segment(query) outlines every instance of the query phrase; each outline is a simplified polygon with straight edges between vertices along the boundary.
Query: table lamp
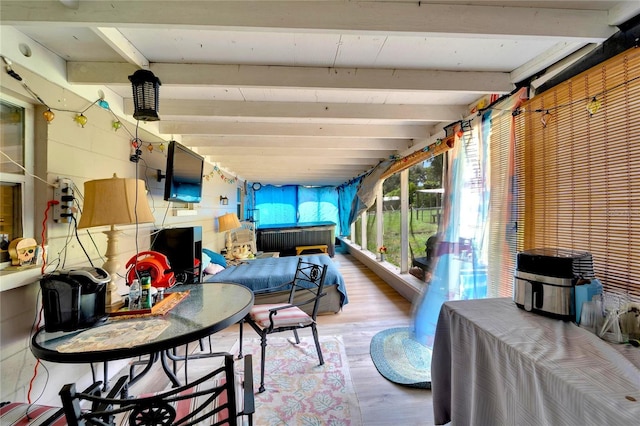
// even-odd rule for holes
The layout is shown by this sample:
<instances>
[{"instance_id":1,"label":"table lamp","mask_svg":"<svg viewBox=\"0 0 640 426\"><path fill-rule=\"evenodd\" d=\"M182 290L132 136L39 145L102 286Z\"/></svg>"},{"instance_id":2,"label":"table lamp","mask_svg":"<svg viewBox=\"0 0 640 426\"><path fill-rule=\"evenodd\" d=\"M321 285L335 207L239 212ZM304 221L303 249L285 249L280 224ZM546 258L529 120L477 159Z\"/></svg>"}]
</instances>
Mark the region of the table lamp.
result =
<instances>
[{"instance_id":1,"label":"table lamp","mask_svg":"<svg viewBox=\"0 0 640 426\"><path fill-rule=\"evenodd\" d=\"M241 227L240 221L235 213L228 213L218 217L219 225L219 232L227 232L226 237L226 242L225 244L227 253L230 254L232 247L231 233L230 231Z\"/></svg>"},{"instance_id":2,"label":"table lamp","mask_svg":"<svg viewBox=\"0 0 640 426\"><path fill-rule=\"evenodd\" d=\"M104 232L107 237L107 250L105 254L106 260L102 267L111 275L111 281L107 284L106 301L106 312L113 312L123 306L124 302L118 292L115 280L119 270L117 243L121 231L115 229L115 225L128 225L142 223L153 223L155 220L147 201L144 181L128 178L119 178L114 174L113 178L88 181L84 183L84 201L82 214L77 228L88 228L109 225L110 229Z\"/></svg>"}]
</instances>

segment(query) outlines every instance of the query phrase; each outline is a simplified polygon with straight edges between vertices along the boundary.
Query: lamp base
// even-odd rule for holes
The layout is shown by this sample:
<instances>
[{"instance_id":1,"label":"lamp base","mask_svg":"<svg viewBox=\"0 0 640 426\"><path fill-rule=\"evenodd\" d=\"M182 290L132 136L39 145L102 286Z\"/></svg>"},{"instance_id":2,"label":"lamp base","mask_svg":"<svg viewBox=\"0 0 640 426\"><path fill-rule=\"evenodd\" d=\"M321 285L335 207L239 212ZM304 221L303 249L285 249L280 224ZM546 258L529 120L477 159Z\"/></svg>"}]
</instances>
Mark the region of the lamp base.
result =
<instances>
[{"instance_id":1,"label":"lamp base","mask_svg":"<svg viewBox=\"0 0 640 426\"><path fill-rule=\"evenodd\" d=\"M106 261L103 265L103 269L109 273L111 281L107 284L105 302L105 312L110 313L115 312L124 306L124 301L118 291L118 287L115 280L120 266L118 261L117 244L121 231L115 230L114 225L111 225L111 229L103 232L107 237L107 250L105 254Z\"/></svg>"},{"instance_id":2,"label":"lamp base","mask_svg":"<svg viewBox=\"0 0 640 426\"><path fill-rule=\"evenodd\" d=\"M232 240L231 231L227 231L225 237L225 247L228 253L230 253L233 246Z\"/></svg>"}]
</instances>

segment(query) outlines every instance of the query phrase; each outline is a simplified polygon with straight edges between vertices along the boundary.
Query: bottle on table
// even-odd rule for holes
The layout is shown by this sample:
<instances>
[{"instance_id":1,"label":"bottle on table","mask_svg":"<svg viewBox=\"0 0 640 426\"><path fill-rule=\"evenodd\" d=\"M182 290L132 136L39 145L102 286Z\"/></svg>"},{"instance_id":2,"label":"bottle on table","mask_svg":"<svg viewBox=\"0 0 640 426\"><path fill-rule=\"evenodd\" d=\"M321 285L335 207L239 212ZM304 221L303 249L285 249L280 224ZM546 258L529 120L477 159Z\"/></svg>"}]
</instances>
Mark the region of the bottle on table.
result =
<instances>
[{"instance_id":1,"label":"bottle on table","mask_svg":"<svg viewBox=\"0 0 640 426\"><path fill-rule=\"evenodd\" d=\"M130 310L135 310L140 308L141 287L138 279L134 279L130 286L129 291L129 295L128 297L129 301L128 305Z\"/></svg>"},{"instance_id":2,"label":"bottle on table","mask_svg":"<svg viewBox=\"0 0 640 426\"><path fill-rule=\"evenodd\" d=\"M151 278L150 276L149 276L143 276L141 284L141 296L140 309L150 309L152 306Z\"/></svg>"}]
</instances>

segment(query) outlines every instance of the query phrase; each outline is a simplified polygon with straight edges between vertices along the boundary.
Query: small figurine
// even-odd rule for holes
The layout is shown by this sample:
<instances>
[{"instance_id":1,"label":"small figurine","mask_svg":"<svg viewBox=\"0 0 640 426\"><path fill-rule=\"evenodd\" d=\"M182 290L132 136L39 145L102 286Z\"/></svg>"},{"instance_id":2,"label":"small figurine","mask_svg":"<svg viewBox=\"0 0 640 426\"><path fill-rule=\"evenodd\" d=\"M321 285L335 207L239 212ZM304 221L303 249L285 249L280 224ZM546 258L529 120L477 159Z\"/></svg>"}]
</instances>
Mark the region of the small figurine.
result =
<instances>
[{"instance_id":1,"label":"small figurine","mask_svg":"<svg viewBox=\"0 0 640 426\"><path fill-rule=\"evenodd\" d=\"M18 266L35 265L36 261L35 254L36 254L37 244L36 240L32 238L15 238L9 245L9 252L13 266Z\"/></svg>"}]
</instances>

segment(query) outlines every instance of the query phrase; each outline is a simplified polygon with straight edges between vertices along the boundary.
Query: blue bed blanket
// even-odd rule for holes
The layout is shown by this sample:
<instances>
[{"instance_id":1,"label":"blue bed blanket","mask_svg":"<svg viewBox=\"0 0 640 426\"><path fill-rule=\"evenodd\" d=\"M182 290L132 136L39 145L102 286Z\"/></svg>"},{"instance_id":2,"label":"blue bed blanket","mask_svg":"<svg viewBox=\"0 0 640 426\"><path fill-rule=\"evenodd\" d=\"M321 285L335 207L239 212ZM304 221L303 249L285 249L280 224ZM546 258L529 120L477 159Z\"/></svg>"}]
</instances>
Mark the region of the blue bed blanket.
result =
<instances>
[{"instance_id":1,"label":"blue bed blanket","mask_svg":"<svg viewBox=\"0 0 640 426\"><path fill-rule=\"evenodd\" d=\"M216 274L205 279L205 282L231 282L241 284L255 291L266 291L270 289L292 281L294 277L299 257L287 257L255 259L236 266L231 266ZM305 261L318 264L328 265L325 280L325 286L336 285L342 297L341 306L348 303L346 288L344 279L331 258L326 255L305 255L301 256Z\"/></svg>"}]
</instances>

